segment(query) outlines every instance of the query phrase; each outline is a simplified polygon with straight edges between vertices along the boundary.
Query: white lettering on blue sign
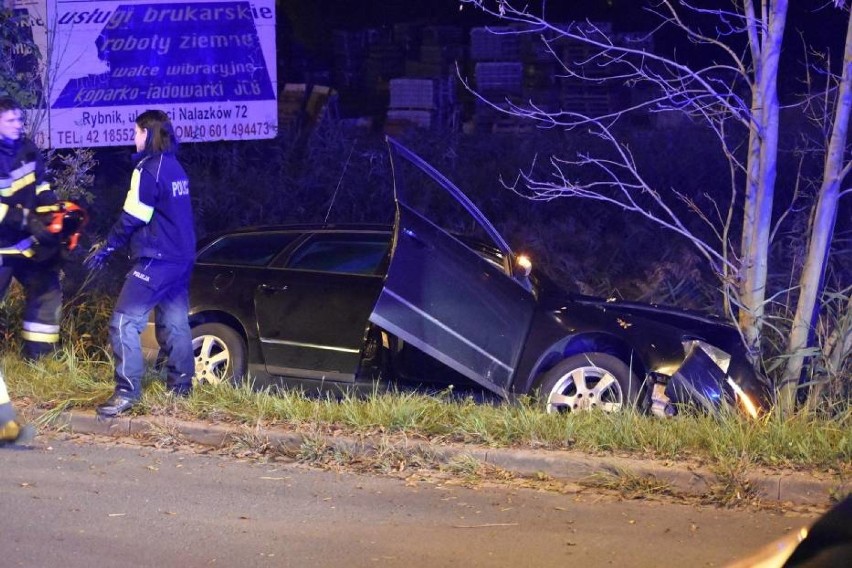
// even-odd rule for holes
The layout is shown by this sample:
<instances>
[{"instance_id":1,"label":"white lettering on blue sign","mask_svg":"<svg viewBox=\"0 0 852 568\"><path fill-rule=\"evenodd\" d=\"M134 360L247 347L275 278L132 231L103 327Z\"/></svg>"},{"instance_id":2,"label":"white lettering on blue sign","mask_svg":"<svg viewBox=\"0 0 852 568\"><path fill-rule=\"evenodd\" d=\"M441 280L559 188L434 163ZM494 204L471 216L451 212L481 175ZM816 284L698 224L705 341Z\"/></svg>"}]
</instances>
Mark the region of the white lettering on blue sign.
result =
<instances>
[{"instance_id":1,"label":"white lettering on blue sign","mask_svg":"<svg viewBox=\"0 0 852 568\"><path fill-rule=\"evenodd\" d=\"M50 147L103 146L133 144L133 116L149 108L161 109L171 116L180 141L229 140L271 138L277 134L277 82L275 56L275 0L100 0L93 2L74 0L57 0L46 27L55 30L55 42L63 48L50 51L49 68L56 71L50 84ZM45 3L55 0L13 0Z\"/></svg>"},{"instance_id":2,"label":"white lettering on blue sign","mask_svg":"<svg viewBox=\"0 0 852 568\"><path fill-rule=\"evenodd\" d=\"M95 40L98 58L105 63L105 70L94 84L91 77L69 79L53 102L53 108L76 108L99 105L106 101L149 106L172 103L276 99L268 69L258 64L264 61L260 40L249 2L208 2L199 7L187 2L162 4L119 4L101 29ZM219 76L226 76L232 81L211 84L207 70L226 71ZM79 12L74 18L98 24L105 16ZM160 68L168 69L166 76L152 85L149 77L159 75ZM71 19L65 13L60 21Z\"/></svg>"}]
</instances>

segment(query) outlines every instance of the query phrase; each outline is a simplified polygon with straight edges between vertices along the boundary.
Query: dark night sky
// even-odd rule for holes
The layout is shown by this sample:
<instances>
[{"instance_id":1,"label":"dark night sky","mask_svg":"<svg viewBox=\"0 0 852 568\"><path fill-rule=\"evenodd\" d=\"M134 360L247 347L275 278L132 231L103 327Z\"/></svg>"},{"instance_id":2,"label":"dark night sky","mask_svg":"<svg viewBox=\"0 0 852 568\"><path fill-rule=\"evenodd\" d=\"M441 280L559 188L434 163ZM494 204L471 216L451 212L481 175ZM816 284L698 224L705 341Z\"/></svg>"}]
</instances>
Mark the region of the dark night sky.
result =
<instances>
[{"instance_id":1,"label":"dark night sky","mask_svg":"<svg viewBox=\"0 0 852 568\"><path fill-rule=\"evenodd\" d=\"M282 3L284 11L290 14L301 13L316 18L318 27L330 29L375 26L423 18L444 24L479 25L488 21L479 12L468 5L460 12L458 0L340 0L289 0ZM642 8L652 2L639 0L552 0L546 3L548 13L553 20L578 19L586 18L610 20L625 28L647 25L657 20ZM842 30L845 25L844 19L828 0L812 0L808 1L791 2L788 27L795 28L801 26L814 28L814 24ZM726 4L717 0L694 0L691 5L718 7ZM541 4L541 0L528 2L532 9Z\"/></svg>"},{"instance_id":2,"label":"dark night sky","mask_svg":"<svg viewBox=\"0 0 852 568\"><path fill-rule=\"evenodd\" d=\"M495 22L467 4L460 12L458 0L350 0L292 0L283 3L283 11L290 20L308 25L317 30L346 29L386 25L395 23L422 19L439 24L452 24L465 26L480 25ZM613 5L605 0L576 0L569 2L563 0L548 3L548 13L557 19L597 18L634 19L642 14L635 7L640 3L635 0L614 0Z\"/></svg>"},{"instance_id":3,"label":"dark night sky","mask_svg":"<svg viewBox=\"0 0 852 568\"><path fill-rule=\"evenodd\" d=\"M408 0L292 0L282 3L281 8L286 21L280 23L291 28L293 35L304 45L322 50L332 30L383 26L400 22L423 21L432 24L457 25L468 27L500 23L469 6L460 11L458 0L428 0L424 1ZM588 17L594 19L636 20L642 14L634 8L638 3L634 0L614 0L615 7L609 7L607 1L582 0L569 2L563 1L548 3L548 12L556 20L582 19ZM629 5L632 9L618 8L619 4Z\"/></svg>"},{"instance_id":4,"label":"dark night sky","mask_svg":"<svg viewBox=\"0 0 852 568\"><path fill-rule=\"evenodd\" d=\"M354 29L421 20L431 24L458 25L468 27L500 23L468 5L460 12L458 0L288 0L280 4L284 19L279 23L300 46L319 56L331 54L331 32L336 29ZM567 21L586 18L611 21L616 29L622 31L636 31L652 27L659 20L642 8L650 2L638 0L560 0L546 2L550 21ZM810 43L822 46L829 44L835 52L840 53L845 35L845 17L826 0L791 2L787 26L788 48L802 54L799 31L804 31ZM691 4L718 8L725 3L714 0L694 0ZM532 0L528 3L534 9L541 4L541 0ZM671 41L683 36L672 33ZM717 25L718 19L714 18L711 25ZM667 37L659 37L665 42Z\"/></svg>"},{"instance_id":5,"label":"dark night sky","mask_svg":"<svg viewBox=\"0 0 852 568\"><path fill-rule=\"evenodd\" d=\"M373 25L390 23L416 18L432 18L442 23L456 23L471 24L485 21L478 11L467 5L460 12L458 0L429 0L418 2L410 0L386 0L382 1L372 0L317 0L316 4L325 9L324 14L337 25ZM627 13L624 8L614 10L608 1L579 0L569 1L548 2L548 11L554 18L597 16L618 12ZM616 1L615 5L622 4L632 6L639 4L636 0Z\"/></svg>"}]
</instances>

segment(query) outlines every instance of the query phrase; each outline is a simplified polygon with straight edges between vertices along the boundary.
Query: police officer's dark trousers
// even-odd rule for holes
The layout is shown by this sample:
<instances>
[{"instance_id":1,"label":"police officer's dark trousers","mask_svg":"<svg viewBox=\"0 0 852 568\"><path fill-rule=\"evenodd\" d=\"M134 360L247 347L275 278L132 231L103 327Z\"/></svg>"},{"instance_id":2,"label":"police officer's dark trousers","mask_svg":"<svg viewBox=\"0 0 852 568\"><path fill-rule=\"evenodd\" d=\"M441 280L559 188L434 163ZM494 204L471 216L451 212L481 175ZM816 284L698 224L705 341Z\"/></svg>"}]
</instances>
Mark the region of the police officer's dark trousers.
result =
<instances>
[{"instance_id":1,"label":"police officer's dark trousers","mask_svg":"<svg viewBox=\"0 0 852 568\"><path fill-rule=\"evenodd\" d=\"M140 336L147 323L150 312L154 310L157 338L161 345L161 353L166 356L167 385L170 390L184 392L190 388L194 367L191 333L188 321L188 285L193 262L176 262L148 259L138 259L128 274L116 304L110 324L110 336L115 362L116 393L135 400L141 396L141 382L145 368Z\"/></svg>"}]
</instances>

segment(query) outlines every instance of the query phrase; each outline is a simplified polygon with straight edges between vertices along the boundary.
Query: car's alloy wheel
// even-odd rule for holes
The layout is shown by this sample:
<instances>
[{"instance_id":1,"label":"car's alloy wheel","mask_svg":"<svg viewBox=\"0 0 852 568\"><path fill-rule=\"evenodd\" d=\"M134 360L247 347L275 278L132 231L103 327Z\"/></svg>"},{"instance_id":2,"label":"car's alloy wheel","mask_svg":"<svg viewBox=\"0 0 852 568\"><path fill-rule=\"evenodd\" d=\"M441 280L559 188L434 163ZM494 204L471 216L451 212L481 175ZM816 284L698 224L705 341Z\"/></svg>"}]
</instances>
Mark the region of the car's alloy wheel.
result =
<instances>
[{"instance_id":1,"label":"car's alloy wheel","mask_svg":"<svg viewBox=\"0 0 852 568\"><path fill-rule=\"evenodd\" d=\"M236 383L244 377L246 370L246 349L243 340L238 333L226 325L218 323L206 323L192 328L192 342L195 366L194 382L204 382L212 384L226 383Z\"/></svg>"},{"instance_id":2,"label":"car's alloy wheel","mask_svg":"<svg viewBox=\"0 0 852 568\"><path fill-rule=\"evenodd\" d=\"M546 373L542 379L539 388L539 395L548 413L576 412L599 409L608 412L620 412L626 404L633 404L637 399L639 384L635 375L623 361L611 355L593 352L575 355L563 360Z\"/></svg>"}]
</instances>

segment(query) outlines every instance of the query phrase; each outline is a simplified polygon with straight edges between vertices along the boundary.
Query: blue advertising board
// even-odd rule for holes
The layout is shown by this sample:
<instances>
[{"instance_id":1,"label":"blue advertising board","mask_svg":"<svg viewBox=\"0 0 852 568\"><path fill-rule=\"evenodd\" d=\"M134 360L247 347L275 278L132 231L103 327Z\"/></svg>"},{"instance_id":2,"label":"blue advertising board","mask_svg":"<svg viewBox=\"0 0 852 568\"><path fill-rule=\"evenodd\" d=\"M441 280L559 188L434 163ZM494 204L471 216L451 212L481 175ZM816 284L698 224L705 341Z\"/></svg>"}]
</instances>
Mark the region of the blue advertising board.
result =
<instances>
[{"instance_id":1,"label":"blue advertising board","mask_svg":"<svg viewBox=\"0 0 852 568\"><path fill-rule=\"evenodd\" d=\"M55 148L131 145L135 117L144 110L155 108L168 112L182 141L245 140L275 137L277 129L277 91L274 0L207 0L203 1L145 0L47 0L47 83L50 87L49 106L49 145Z\"/></svg>"}]
</instances>

